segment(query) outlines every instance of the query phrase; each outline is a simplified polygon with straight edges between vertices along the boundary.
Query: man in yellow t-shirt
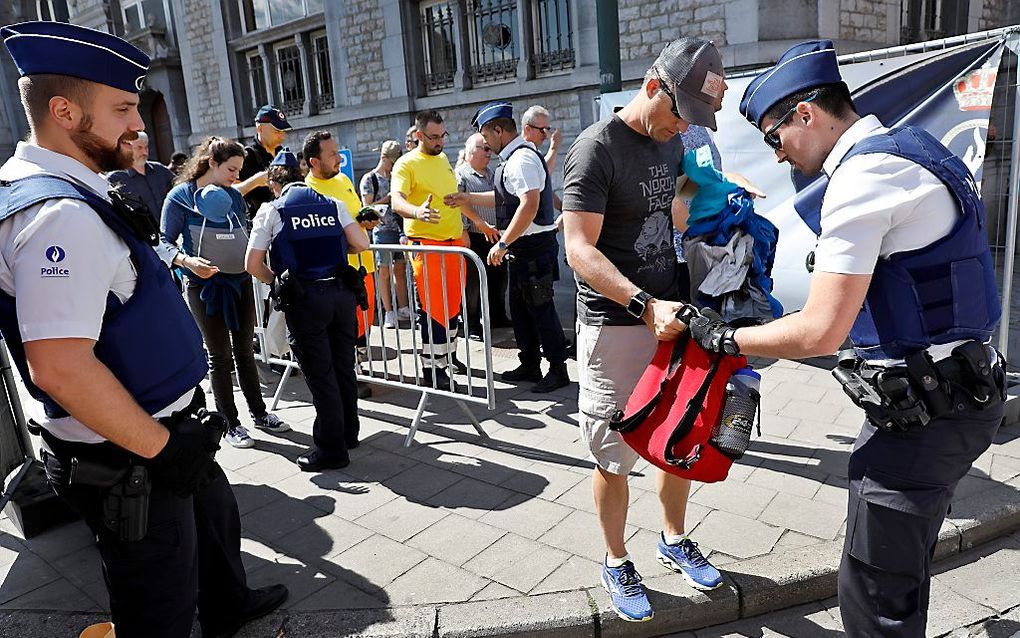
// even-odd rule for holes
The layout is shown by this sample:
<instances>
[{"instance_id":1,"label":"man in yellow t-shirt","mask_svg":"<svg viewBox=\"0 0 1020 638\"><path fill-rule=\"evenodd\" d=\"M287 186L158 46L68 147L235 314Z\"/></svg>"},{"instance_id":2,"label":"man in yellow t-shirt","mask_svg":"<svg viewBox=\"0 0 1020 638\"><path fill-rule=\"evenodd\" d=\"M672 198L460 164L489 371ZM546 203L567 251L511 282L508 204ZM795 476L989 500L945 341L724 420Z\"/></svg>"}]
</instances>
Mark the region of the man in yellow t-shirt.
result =
<instances>
[{"instance_id":1,"label":"man in yellow t-shirt","mask_svg":"<svg viewBox=\"0 0 1020 638\"><path fill-rule=\"evenodd\" d=\"M428 246L464 246L462 212L481 227L481 219L473 213L444 204L443 197L458 191L457 179L443 150L448 137L441 115L433 110L420 112L415 119L415 135L418 141L417 147L399 158L393 167L391 181L391 207L406 220L405 233L410 244ZM463 258L457 255L416 253L413 259L414 276L419 302L419 315L423 344L422 351L424 383L442 389L453 389L447 369L454 358L461 311L465 266Z\"/></svg>"},{"instance_id":2,"label":"man in yellow t-shirt","mask_svg":"<svg viewBox=\"0 0 1020 638\"><path fill-rule=\"evenodd\" d=\"M352 217L356 217L361 209L361 200L351 180L339 170L339 142L327 131L316 131L308 135L303 146L303 154L310 168L305 180L306 184L320 194L341 201L345 206ZM364 267L366 271L365 282L369 303L368 310L357 309L358 333L357 342L359 364L367 357L367 339L370 326L374 323L375 299L375 287L374 278L375 262L372 250L366 250L360 253L348 256L349 263L355 268ZM358 382L358 398L366 398L371 396L371 390L366 384ZM370 236L369 231L379 222L360 222L362 229Z\"/></svg>"}]
</instances>

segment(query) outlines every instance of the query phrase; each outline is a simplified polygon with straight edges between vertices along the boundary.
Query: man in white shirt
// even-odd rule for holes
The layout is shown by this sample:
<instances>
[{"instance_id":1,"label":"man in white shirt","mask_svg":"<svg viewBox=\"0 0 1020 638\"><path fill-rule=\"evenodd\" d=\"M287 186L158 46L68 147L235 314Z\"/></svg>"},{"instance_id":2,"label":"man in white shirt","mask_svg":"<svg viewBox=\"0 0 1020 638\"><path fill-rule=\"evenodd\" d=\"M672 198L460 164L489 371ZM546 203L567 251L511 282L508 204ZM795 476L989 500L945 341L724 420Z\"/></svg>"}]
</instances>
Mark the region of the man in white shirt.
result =
<instances>
[{"instance_id":1,"label":"man in white shirt","mask_svg":"<svg viewBox=\"0 0 1020 638\"><path fill-rule=\"evenodd\" d=\"M855 348L841 354L834 375L868 416L849 461L849 502L846 538L839 578L840 607L847 636L921 637L925 635L932 552L957 484L992 441L1003 415L1004 379L1000 355L987 345L1000 313L981 203L973 178L961 160L925 131L909 126L888 130L873 116L860 117L840 74L831 40L797 44L746 88L740 111L761 130L779 160L812 177L822 171L827 182L810 294L803 310L763 326L733 329L707 313L688 307L680 312L694 339L705 348L720 353L792 358L828 355L840 348L848 334Z\"/></svg>"},{"instance_id":2,"label":"man in white shirt","mask_svg":"<svg viewBox=\"0 0 1020 638\"><path fill-rule=\"evenodd\" d=\"M131 143L143 126L137 105L150 58L132 45L109 34L59 22L29 22L0 28L0 34L20 72L19 88L32 133L0 170L0 329L33 399L44 442L43 457L50 485L80 513L96 536L118 636L170 638L190 637L197 607L203 636L233 635L246 621L270 612L288 597L282 584L258 590L248 589L240 554L240 522L236 501L224 473L212 458L226 422L204 411L204 393L197 387L208 371L201 336L165 266L152 249L157 233L151 216L128 205L99 174L131 165Z\"/></svg>"},{"instance_id":3,"label":"man in white shirt","mask_svg":"<svg viewBox=\"0 0 1020 638\"><path fill-rule=\"evenodd\" d=\"M498 152L503 161L494 177L494 191L489 193L456 193L446 197L449 205L495 206L497 226L501 232L501 239L489 250L488 263L500 266L509 252L513 256L508 267L509 300L510 313L521 362L519 367L503 374L502 379L509 382L536 381L533 392L546 393L570 384L566 366L566 346L561 323L555 307L553 285L559 278L556 218L550 176L542 155L518 134L510 103L496 102L482 107L475 115L472 123L492 150ZM549 370L543 377L539 363L543 354L549 362Z\"/></svg>"}]
</instances>

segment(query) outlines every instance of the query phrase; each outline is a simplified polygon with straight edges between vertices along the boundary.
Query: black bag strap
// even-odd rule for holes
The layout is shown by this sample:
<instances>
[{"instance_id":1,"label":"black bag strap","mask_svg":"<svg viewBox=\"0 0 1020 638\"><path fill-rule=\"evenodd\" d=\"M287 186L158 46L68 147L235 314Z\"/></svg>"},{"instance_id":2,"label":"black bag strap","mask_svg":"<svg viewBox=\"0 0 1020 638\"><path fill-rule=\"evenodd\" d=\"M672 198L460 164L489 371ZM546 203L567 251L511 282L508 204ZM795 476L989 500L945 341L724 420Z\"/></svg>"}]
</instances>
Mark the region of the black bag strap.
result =
<instances>
[{"instance_id":1,"label":"black bag strap","mask_svg":"<svg viewBox=\"0 0 1020 638\"><path fill-rule=\"evenodd\" d=\"M690 338L689 333L685 331L674 343L669 365L656 393L648 402L628 417L625 418L623 409L616 410L610 417L608 426L611 431L628 432L636 428L654 411L662 397L667 385L681 364L686 347Z\"/></svg>"},{"instance_id":2,"label":"black bag strap","mask_svg":"<svg viewBox=\"0 0 1020 638\"><path fill-rule=\"evenodd\" d=\"M688 435L693 428L698 414L703 410L705 399L722 361L723 357L719 355L714 360L702 384L696 393L689 401L682 417L668 439L664 453L665 462L688 470L700 457L700 444L695 446L690 455L683 459L677 458L673 453L674 445Z\"/></svg>"}]
</instances>

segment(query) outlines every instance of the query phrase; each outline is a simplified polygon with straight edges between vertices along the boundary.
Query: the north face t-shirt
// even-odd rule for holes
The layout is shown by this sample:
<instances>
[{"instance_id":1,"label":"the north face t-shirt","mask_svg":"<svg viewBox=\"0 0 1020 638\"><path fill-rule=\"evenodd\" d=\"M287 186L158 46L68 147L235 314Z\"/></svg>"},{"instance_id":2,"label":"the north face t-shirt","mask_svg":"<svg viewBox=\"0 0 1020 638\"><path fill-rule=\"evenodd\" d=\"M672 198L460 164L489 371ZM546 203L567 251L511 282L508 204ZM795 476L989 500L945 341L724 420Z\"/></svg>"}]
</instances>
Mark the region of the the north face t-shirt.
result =
<instances>
[{"instance_id":1,"label":"the north face t-shirt","mask_svg":"<svg viewBox=\"0 0 1020 638\"><path fill-rule=\"evenodd\" d=\"M625 277L657 299L678 300L678 263L673 247L673 228L671 208L683 153L683 144L678 135L666 143L659 143L635 131L616 115L591 126L581 133L568 152L565 159L563 207L564 211L582 211L604 215L603 224L596 246ZM584 325L636 325L642 322L627 313L626 308L600 294L578 275L577 316Z\"/></svg>"}]
</instances>

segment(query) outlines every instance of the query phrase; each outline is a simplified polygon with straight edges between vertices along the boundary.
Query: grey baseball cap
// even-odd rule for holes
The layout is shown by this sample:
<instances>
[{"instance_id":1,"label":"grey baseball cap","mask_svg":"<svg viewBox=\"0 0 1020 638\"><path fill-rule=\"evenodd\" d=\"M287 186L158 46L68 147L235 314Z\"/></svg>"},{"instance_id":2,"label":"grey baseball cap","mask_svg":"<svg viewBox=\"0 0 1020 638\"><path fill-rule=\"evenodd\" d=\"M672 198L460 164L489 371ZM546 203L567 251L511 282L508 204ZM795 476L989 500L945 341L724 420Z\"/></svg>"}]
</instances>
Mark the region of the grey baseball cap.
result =
<instances>
[{"instance_id":1,"label":"grey baseball cap","mask_svg":"<svg viewBox=\"0 0 1020 638\"><path fill-rule=\"evenodd\" d=\"M716 130L715 105L723 93L724 77L725 73L720 54L713 42L689 37L683 37L671 42L665 47L656 60L654 66L660 73L666 75L662 79L670 83L670 90L676 94L677 109L682 118L691 124L702 126Z\"/></svg>"}]
</instances>

